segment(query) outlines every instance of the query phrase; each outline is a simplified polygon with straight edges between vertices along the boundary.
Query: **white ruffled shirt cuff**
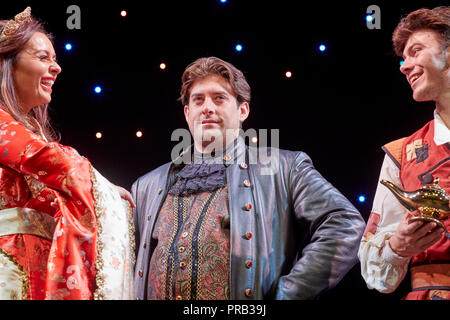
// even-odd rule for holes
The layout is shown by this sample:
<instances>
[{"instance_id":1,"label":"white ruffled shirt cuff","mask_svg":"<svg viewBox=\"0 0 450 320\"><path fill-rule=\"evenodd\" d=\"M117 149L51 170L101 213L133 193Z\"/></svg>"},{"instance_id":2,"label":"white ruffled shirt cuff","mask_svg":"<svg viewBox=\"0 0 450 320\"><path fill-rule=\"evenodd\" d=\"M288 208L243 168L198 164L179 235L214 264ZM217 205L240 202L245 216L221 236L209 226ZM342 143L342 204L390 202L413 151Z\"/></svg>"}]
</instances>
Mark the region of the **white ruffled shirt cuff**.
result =
<instances>
[{"instance_id":1,"label":"white ruffled shirt cuff","mask_svg":"<svg viewBox=\"0 0 450 320\"><path fill-rule=\"evenodd\" d=\"M409 263L411 257L407 257L401 256L394 252L391 248L389 244L389 239L385 241L385 245L382 252L382 256L385 261L386 262L390 264L398 266L402 266Z\"/></svg>"}]
</instances>

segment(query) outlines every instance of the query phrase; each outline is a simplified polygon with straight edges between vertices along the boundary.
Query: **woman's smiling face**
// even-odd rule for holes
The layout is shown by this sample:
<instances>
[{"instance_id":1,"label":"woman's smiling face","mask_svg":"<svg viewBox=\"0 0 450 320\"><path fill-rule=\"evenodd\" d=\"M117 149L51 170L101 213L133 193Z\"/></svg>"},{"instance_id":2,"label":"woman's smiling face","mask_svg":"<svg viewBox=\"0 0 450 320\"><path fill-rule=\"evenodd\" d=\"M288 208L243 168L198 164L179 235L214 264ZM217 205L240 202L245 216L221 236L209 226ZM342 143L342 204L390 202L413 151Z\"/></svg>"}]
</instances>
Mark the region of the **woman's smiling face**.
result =
<instances>
[{"instance_id":1,"label":"woman's smiling face","mask_svg":"<svg viewBox=\"0 0 450 320\"><path fill-rule=\"evenodd\" d=\"M17 59L14 65L13 74L15 88L18 99L23 112L28 113L32 108L40 105L47 104L51 101L52 86L56 79L57 75L61 72L61 68L56 61L56 55L52 43L44 33L36 32L27 43L22 51L17 55Z\"/></svg>"}]
</instances>

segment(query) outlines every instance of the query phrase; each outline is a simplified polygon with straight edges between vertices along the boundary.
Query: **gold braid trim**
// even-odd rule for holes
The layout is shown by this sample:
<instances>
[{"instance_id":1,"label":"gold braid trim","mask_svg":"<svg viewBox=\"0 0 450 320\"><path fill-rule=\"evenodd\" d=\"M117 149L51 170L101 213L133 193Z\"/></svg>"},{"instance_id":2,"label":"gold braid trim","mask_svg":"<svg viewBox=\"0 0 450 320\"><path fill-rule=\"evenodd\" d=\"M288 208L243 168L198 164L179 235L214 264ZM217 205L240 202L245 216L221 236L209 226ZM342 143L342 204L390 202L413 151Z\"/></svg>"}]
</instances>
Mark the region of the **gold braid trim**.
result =
<instances>
[{"instance_id":1,"label":"gold braid trim","mask_svg":"<svg viewBox=\"0 0 450 320\"><path fill-rule=\"evenodd\" d=\"M95 203L94 202L94 207L97 220L97 238L96 242L97 250L97 256L95 264L97 272L96 273L96 282L97 288L94 293L94 300L102 300L105 298L104 289L104 283L103 264L104 266L103 257L103 243L100 235L102 232L102 226L100 223L100 218L102 215L102 211L99 205L99 195L97 189L97 180L94 172L92 166L90 166L90 170L92 185L92 190Z\"/></svg>"},{"instance_id":2,"label":"gold braid trim","mask_svg":"<svg viewBox=\"0 0 450 320\"><path fill-rule=\"evenodd\" d=\"M16 258L4 250L0 248L0 253L7 257L11 262L15 264L20 271L21 275L22 287L22 300L27 300L28 296L28 291L29 279L27 274L24 268L21 264L19 264Z\"/></svg>"},{"instance_id":3,"label":"gold braid trim","mask_svg":"<svg viewBox=\"0 0 450 320\"><path fill-rule=\"evenodd\" d=\"M174 264L173 260L171 265L169 266L168 263L169 256L170 252L163 256L163 265L167 265L171 268L170 269L166 275L165 283L167 283L167 278L169 278L169 281L171 285L173 282ZM178 206L179 196L175 195L172 199L172 204L174 211L174 220L173 225L176 226L178 225L178 216L179 210ZM170 238L170 244L169 248L172 247L174 241L178 230L175 226L172 230L172 234ZM164 298L172 300L173 298L173 290L169 290L169 295Z\"/></svg>"},{"instance_id":4,"label":"gold braid trim","mask_svg":"<svg viewBox=\"0 0 450 320\"><path fill-rule=\"evenodd\" d=\"M208 210L209 212L216 201L224 187L220 187L216 192L214 196L211 200L207 208L205 213L205 217L207 216ZM205 225L207 219L206 218L204 218L201 222L199 233L199 234L203 234ZM201 288L202 286L201 279L202 281L201 277L197 277L197 288ZM204 298L200 296L198 291L197 289L196 297L191 297L191 299L196 299L196 300L200 299L204 299ZM199 253L198 262L199 262L201 256L203 261L205 260L203 256L203 254L201 250L200 249L198 255ZM197 274L200 274L200 263L198 263L197 266ZM202 212L204 210L203 209L204 205L202 208ZM196 242L199 242L198 238Z\"/></svg>"},{"instance_id":5,"label":"gold braid trim","mask_svg":"<svg viewBox=\"0 0 450 320\"><path fill-rule=\"evenodd\" d=\"M136 264L135 249L135 230L133 218L133 211L128 201L126 201L127 205L128 217L128 225L130 240L131 260L132 265L131 266L131 270L134 270L135 262Z\"/></svg>"}]
</instances>

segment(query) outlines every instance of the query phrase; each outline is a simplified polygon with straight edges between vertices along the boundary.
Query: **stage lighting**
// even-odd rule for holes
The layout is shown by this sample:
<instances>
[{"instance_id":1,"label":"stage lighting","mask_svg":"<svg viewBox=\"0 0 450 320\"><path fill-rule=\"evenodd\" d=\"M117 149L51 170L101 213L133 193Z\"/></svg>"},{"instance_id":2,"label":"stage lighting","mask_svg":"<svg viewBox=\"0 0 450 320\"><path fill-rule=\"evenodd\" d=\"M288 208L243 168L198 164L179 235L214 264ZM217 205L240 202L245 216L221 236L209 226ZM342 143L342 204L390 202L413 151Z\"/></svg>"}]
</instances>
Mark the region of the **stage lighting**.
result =
<instances>
[{"instance_id":1,"label":"stage lighting","mask_svg":"<svg viewBox=\"0 0 450 320\"><path fill-rule=\"evenodd\" d=\"M360 195L358 198L358 200L360 203L364 203L366 200L366 199L364 195Z\"/></svg>"},{"instance_id":2,"label":"stage lighting","mask_svg":"<svg viewBox=\"0 0 450 320\"><path fill-rule=\"evenodd\" d=\"M322 53L323 52L326 50L326 46L323 44L322 43L319 47L319 49Z\"/></svg>"},{"instance_id":3,"label":"stage lighting","mask_svg":"<svg viewBox=\"0 0 450 320\"><path fill-rule=\"evenodd\" d=\"M373 20L373 16L371 15L366 15L366 21L368 22L372 22Z\"/></svg>"},{"instance_id":4,"label":"stage lighting","mask_svg":"<svg viewBox=\"0 0 450 320\"><path fill-rule=\"evenodd\" d=\"M102 88L100 86L96 86L94 89L95 93L99 94L100 92L101 94Z\"/></svg>"},{"instance_id":5,"label":"stage lighting","mask_svg":"<svg viewBox=\"0 0 450 320\"><path fill-rule=\"evenodd\" d=\"M68 51L70 51L72 48L72 44L70 43L66 43L65 45L65 49Z\"/></svg>"},{"instance_id":6,"label":"stage lighting","mask_svg":"<svg viewBox=\"0 0 450 320\"><path fill-rule=\"evenodd\" d=\"M285 74L286 78L291 78L292 76L292 72L291 71L287 71Z\"/></svg>"},{"instance_id":7,"label":"stage lighting","mask_svg":"<svg viewBox=\"0 0 450 320\"><path fill-rule=\"evenodd\" d=\"M120 14L121 14L122 18L123 17L127 16L127 12L128 11L122 10Z\"/></svg>"},{"instance_id":8,"label":"stage lighting","mask_svg":"<svg viewBox=\"0 0 450 320\"><path fill-rule=\"evenodd\" d=\"M228 1L226 0L220 0L221 3L226 3Z\"/></svg>"},{"instance_id":9,"label":"stage lighting","mask_svg":"<svg viewBox=\"0 0 450 320\"><path fill-rule=\"evenodd\" d=\"M141 138L143 134L142 131L137 131L136 134L137 137L140 138Z\"/></svg>"},{"instance_id":10,"label":"stage lighting","mask_svg":"<svg viewBox=\"0 0 450 320\"><path fill-rule=\"evenodd\" d=\"M243 47L241 44L237 44L235 47L235 50L239 52L242 51Z\"/></svg>"},{"instance_id":11,"label":"stage lighting","mask_svg":"<svg viewBox=\"0 0 450 320\"><path fill-rule=\"evenodd\" d=\"M101 132L97 132L96 134L96 138L99 139L103 138L102 137L102 133Z\"/></svg>"},{"instance_id":12,"label":"stage lighting","mask_svg":"<svg viewBox=\"0 0 450 320\"><path fill-rule=\"evenodd\" d=\"M400 66L402 66L404 62L404 60L400 61Z\"/></svg>"},{"instance_id":13,"label":"stage lighting","mask_svg":"<svg viewBox=\"0 0 450 320\"><path fill-rule=\"evenodd\" d=\"M160 65L160 69L162 70L166 69L166 64L165 63L161 63Z\"/></svg>"}]
</instances>

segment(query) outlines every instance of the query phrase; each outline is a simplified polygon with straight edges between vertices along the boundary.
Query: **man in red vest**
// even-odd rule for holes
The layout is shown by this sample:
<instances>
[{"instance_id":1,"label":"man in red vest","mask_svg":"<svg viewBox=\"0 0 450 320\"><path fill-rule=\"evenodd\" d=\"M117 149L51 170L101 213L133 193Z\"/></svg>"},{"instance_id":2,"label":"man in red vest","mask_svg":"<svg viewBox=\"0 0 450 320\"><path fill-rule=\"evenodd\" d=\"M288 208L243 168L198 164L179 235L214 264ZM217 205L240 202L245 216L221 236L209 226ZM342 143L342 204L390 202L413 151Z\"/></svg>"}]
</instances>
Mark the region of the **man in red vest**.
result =
<instances>
[{"instance_id":1,"label":"man in red vest","mask_svg":"<svg viewBox=\"0 0 450 320\"><path fill-rule=\"evenodd\" d=\"M403 57L404 61L400 68L412 88L414 101L434 101L436 107L433 120L412 135L387 144L382 148L386 153L380 174L380 179L388 180L404 190L412 191L432 182L436 178L440 179L439 185L450 194L450 29L450 7L440 7L432 9L420 9L411 13L400 21L393 34L393 44L396 54ZM369 288L385 293L393 292L400 285L409 269L411 273L411 291L404 299L450 299L450 223L450 219L444 220L445 230L434 222L415 221L408 224L409 217L418 213L406 210L385 186L378 184L372 211L360 246L359 255L362 274Z\"/></svg>"}]
</instances>

